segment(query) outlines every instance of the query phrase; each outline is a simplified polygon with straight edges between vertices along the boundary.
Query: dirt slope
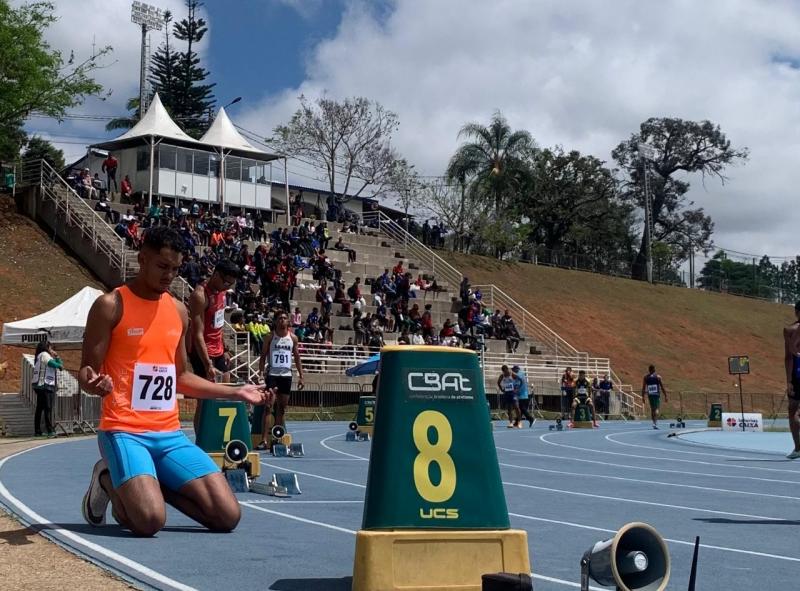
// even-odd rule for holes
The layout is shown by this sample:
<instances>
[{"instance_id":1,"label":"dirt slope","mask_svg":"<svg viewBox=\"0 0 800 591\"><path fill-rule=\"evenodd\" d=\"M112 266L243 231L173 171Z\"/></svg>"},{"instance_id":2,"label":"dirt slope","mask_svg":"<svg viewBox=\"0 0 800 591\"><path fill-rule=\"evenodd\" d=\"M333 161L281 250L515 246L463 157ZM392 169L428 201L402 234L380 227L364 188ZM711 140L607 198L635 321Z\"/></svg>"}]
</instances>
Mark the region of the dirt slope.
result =
<instances>
[{"instance_id":1,"label":"dirt slope","mask_svg":"<svg viewBox=\"0 0 800 591\"><path fill-rule=\"evenodd\" d=\"M490 258L449 254L445 257L457 268L467 273L471 284L495 283L576 347L596 356L609 357L615 370L630 383L640 384L648 364L654 363L672 390L723 392L733 391L733 379L727 374L727 355L750 354L753 374L744 379L744 392L764 392L783 391L784 385L782 327L793 321L792 307L738 297L666 286L653 286L640 282L588 273L524 264L503 263Z\"/></svg>"},{"instance_id":2,"label":"dirt slope","mask_svg":"<svg viewBox=\"0 0 800 591\"><path fill-rule=\"evenodd\" d=\"M17 213L9 195L0 195L0 324L26 318L46 311L63 301L87 285L103 289L99 281L75 259L70 256L37 225L28 218ZM17 392L19 387L19 361L21 352L31 353L32 349L0 346L0 363L8 362L7 374L0 381L0 392ZM61 353L68 368L77 368L79 360L77 351Z\"/></svg>"}]
</instances>

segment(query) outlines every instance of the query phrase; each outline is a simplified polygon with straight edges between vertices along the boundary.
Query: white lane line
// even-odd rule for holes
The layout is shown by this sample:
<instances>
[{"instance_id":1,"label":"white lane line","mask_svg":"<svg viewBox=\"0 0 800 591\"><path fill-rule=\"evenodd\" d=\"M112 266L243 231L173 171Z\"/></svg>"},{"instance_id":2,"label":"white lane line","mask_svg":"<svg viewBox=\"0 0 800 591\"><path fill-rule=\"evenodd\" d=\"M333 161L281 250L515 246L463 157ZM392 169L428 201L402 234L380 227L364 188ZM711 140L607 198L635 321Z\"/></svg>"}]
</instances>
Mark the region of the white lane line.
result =
<instances>
[{"instance_id":1,"label":"white lane line","mask_svg":"<svg viewBox=\"0 0 800 591\"><path fill-rule=\"evenodd\" d=\"M306 500L284 499L276 499L262 500L257 500L239 501L243 503L256 504L286 504L290 505L301 504L322 504L326 505L335 504L363 504L363 500Z\"/></svg>"},{"instance_id":2,"label":"white lane line","mask_svg":"<svg viewBox=\"0 0 800 591\"><path fill-rule=\"evenodd\" d=\"M720 551L793 562L800 562L800 558L786 556L756 551L706 544L700 544L703 548ZM617 530L602 528L575 523L537 517L509 512L509 516L530 520L550 523L606 533L615 534ZM575 586L575 584L565 580L559 579L554 580L547 576L532 574L533 577L544 581L557 582L569 586ZM694 547L694 542L664 538L667 542L675 544ZM306 475L320 478L324 480L330 480L329 478L311 474ZM347 484L362 487L363 485L338 481ZM782 521L771 518L765 518L776 521ZM288 517L295 519L294 515ZM561 492L570 492L568 491L558 491ZM332 526L334 529L338 526Z\"/></svg>"},{"instance_id":3,"label":"white lane line","mask_svg":"<svg viewBox=\"0 0 800 591\"><path fill-rule=\"evenodd\" d=\"M335 437L341 437L337 434L323 439L320 441L320 445L325 448L336 453L347 456L356 460L369 461L369 458L365 458L357 455L342 451L328 446L326 442Z\"/></svg>"},{"instance_id":4,"label":"white lane line","mask_svg":"<svg viewBox=\"0 0 800 591\"><path fill-rule=\"evenodd\" d=\"M614 476L586 473L580 473L524 466L500 462L499 465L507 467L569 476L595 478L655 485L667 487L675 487L716 492L773 498L800 501L800 497L754 492L736 490L668 482L646 480Z\"/></svg>"},{"instance_id":5,"label":"white lane line","mask_svg":"<svg viewBox=\"0 0 800 591\"><path fill-rule=\"evenodd\" d=\"M560 456L501 447L495 448L502 451L536 457L561 460L569 462L575 462L592 464L610 467L634 470L660 472L680 476L689 475L713 478L723 478L739 480L750 480L764 482L800 485L800 481L794 481L738 475L740 474L720 474L705 472L694 472L682 470L655 468L647 466L637 466L566 456Z\"/></svg>"},{"instance_id":6,"label":"white lane line","mask_svg":"<svg viewBox=\"0 0 800 591\"><path fill-rule=\"evenodd\" d=\"M0 495L9 507L13 506L18 511L17 515L23 517L28 525L38 525L47 526L46 531L62 537L107 559L119 564L114 568L125 576L126 572L119 567L121 565L140 575L173 589L180 591L197 591L195 588L184 584L129 558L90 541L71 531L60 527L52 527L53 524L34 511L9 492L0 480ZM0 460L0 470L8 460L53 443L21 451ZM75 547L68 544L63 545L85 558L92 560L92 556L81 552ZM55 542L59 541L57 536L53 535Z\"/></svg>"},{"instance_id":7,"label":"white lane line","mask_svg":"<svg viewBox=\"0 0 800 591\"><path fill-rule=\"evenodd\" d=\"M348 529L322 522L308 519L273 510L246 502L247 501L240 501L241 505L249 508L300 522L325 528L341 532L355 535L357 531Z\"/></svg>"},{"instance_id":8,"label":"white lane line","mask_svg":"<svg viewBox=\"0 0 800 591\"><path fill-rule=\"evenodd\" d=\"M513 486L562 494L606 500L618 502L651 506L655 507L675 509L705 513L771 521L778 523L788 521L781 518L731 512L687 506L648 501L618 497L553 488L537 486L528 484L503 481L503 485Z\"/></svg>"},{"instance_id":9,"label":"white lane line","mask_svg":"<svg viewBox=\"0 0 800 591\"><path fill-rule=\"evenodd\" d=\"M676 462L721 467L720 462L713 462L664 457L662 456L656 457L652 456L634 455L629 453L615 452L588 448L557 443L548 440L547 436L556 434L547 433L540 436L539 440L549 445L577 450L581 452L598 453L625 457L630 458L645 459L651 461ZM756 470L761 471L787 473L800 475L799 471L753 466L743 466L736 464L729 464L727 463L723 465L728 469Z\"/></svg>"},{"instance_id":10,"label":"white lane line","mask_svg":"<svg viewBox=\"0 0 800 591\"><path fill-rule=\"evenodd\" d=\"M348 529L320 521L312 520L277 511L273 510L246 502L240 502L241 505L262 512L282 517L299 522L353 535L358 533L354 530ZM530 574L535 579L563 585L571 587L580 587L579 584L566 580L533 573ZM594 591L602 591L602 589L595 587L589 587Z\"/></svg>"},{"instance_id":11,"label":"white lane line","mask_svg":"<svg viewBox=\"0 0 800 591\"><path fill-rule=\"evenodd\" d=\"M740 460L750 460L754 458L751 456L738 456L715 453L708 453L667 448L627 443L616 440L613 436L619 436L629 434L627 433L613 433L605 436L604 438L608 441L615 444L627 447L640 448L649 450L691 455L707 456L711 457ZM752 453L760 453L755 451Z\"/></svg>"},{"instance_id":12,"label":"white lane line","mask_svg":"<svg viewBox=\"0 0 800 591\"><path fill-rule=\"evenodd\" d=\"M721 551L754 556L792 562L800 562L800 558L748 550L712 545L701 543L699 547L703 548ZM509 513L510 516L528 520L536 521L600 532L612 534L616 534L617 530L603 528L570 522L544 518L515 513ZM664 538L666 542L679 545L694 547L694 542Z\"/></svg>"},{"instance_id":13,"label":"white lane line","mask_svg":"<svg viewBox=\"0 0 800 591\"><path fill-rule=\"evenodd\" d=\"M319 475L292 469L291 471L297 474L332 482L354 487L362 488L366 488L366 485L359 484L348 481L336 479ZM288 467L279 465L271 464L261 460L262 465L278 469L283 471L288 469Z\"/></svg>"}]
</instances>

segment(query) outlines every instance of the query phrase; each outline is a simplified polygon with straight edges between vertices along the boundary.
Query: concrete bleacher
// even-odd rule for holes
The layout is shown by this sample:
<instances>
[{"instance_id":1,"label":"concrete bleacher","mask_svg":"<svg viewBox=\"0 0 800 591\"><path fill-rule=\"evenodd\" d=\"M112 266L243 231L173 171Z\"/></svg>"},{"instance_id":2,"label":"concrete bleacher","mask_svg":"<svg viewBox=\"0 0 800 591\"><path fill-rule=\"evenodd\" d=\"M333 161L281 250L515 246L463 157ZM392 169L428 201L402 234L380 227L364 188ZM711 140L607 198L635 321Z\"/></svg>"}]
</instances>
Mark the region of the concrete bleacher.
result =
<instances>
[{"instance_id":1,"label":"concrete bleacher","mask_svg":"<svg viewBox=\"0 0 800 591\"><path fill-rule=\"evenodd\" d=\"M371 313L375 310L366 280L375 278L402 259L406 270L415 278L420 274L429 280L435 276L441 292L437 294L417 292L416 300L422 312L426 303L431 304L435 329L439 330L447 318L456 323L460 302L458 295L458 278L450 266L449 282L436 274L440 260L429 252L423 252L404 237L363 226L361 234L341 233L345 246L357 250L357 263L347 263L347 252L332 249L340 234L341 224L328 223L330 242L326 253L342 273L342 280L347 288L357 276L362 278L362 292L368 304L363 311ZM37 201L44 210L38 213L108 285L115 285L132 277L138 270L137 253L124 247L122 241L103 220L103 214L92 211L96 202L86 202L69 189L61 179L56 179L52 185L40 187L43 198ZM533 334L526 334L517 316L529 316L522 310L512 308L511 312L523 338L515 354L506 353L506 340L486 339L487 350L484 365L488 388L502 363L524 365L530 377L556 383L558 373L568 364L578 369L591 360L584 353L553 351L552 343L539 342ZM361 379L351 382L342 375L345 366L352 365L370 354L365 351L349 359L314 357L314 388L324 388L328 383L332 389L369 381ZM305 317L319 303L315 301L316 284L309 270L299 275L291 306L300 308ZM350 318L338 315L340 304L334 304L331 326L334 330L334 352L354 336ZM246 338L236 337L229 325L225 331L229 342L237 341L236 350L240 362L253 369L258 360L247 349ZM188 285L180 278L173 286L173 294L185 301L190 291ZM394 344L400 333L384 333L385 344ZM121 214L133 206L115 203L111 206ZM79 239L90 244L86 255L79 251ZM264 224L267 233L287 225L280 224ZM608 362L604 364L591 373L608 371ZM559 338L551 331L552 335L544 334L545 339ZM250 242L251 252L255 250L256 243ZM419 257L427 257L428 265Z\"/></svg>"}]
</instances>

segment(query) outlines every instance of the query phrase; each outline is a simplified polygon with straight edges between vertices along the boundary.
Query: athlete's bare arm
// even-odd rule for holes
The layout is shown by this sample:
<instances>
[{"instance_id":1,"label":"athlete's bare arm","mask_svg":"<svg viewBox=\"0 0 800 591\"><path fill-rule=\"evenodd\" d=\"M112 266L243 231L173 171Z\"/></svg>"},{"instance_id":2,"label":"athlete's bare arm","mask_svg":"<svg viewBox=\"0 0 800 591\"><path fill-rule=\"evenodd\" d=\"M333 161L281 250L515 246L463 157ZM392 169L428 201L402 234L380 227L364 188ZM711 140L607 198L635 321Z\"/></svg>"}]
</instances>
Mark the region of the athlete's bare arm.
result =
<instances>
[{"instance_id":1,"label":"athlete's bare arm","mask_svg":"<svg viewBox=\"0 0 800 591\"><path fill-rule=\"evenodd\" d=\"M800 339L800 325L797 323L786 327L783 329L785 348L785 366L787 390L788 395L794 396L792 381L792 376L794 360L794 356L798 354L798 347Z\"/></svg>"},{"instance_id":2,"label":"athlete's bare arm","mask_svg":"<svg viewBox=\"0 0 800 591\"><path fill-rule=\"evenodd\" d=\"M274 392L250 384L235 388L209 381L203 377L194 374L188 370L187 356L185 345L185 338L188 327L188 314L184 305L176 300L175 304L181 318L183 330L176 354L176 366L177 388L179 392L194 398L207 399L217 398L239 400L253 404L271 403L274 398Z\"/></svg>"},{"instance_id":3,"label":"athlete's bare arm","mask_svg":"<svg viewBox=\"0 0 800 591\"><path fill-rule=\"evenodd\" d=\"M121 299L115 291L99 296L91 307L87 319L82 349L81 366L78 376L80 387L87 393L99 396L104 396L113 390L113 382L110 377L100 372L110 343L112 331L122 316L122 310Z\"/></svg>"},{"instance_id":4,"label":"athlete's bare arm","mask_svg":"<svg viewBox=\"0 0 800 591\"><path fill-rule=\"evenodd\" d=\"M191 334L193 349L202 362L205 368L207 378L214 381L216 375L220 373L213 365L208 354L204 336L204 330L205 314L207 306L207 302L204 289L202 287L194 289L189 298L189 309L191 321Z\"/></svg>"},{"instance_id":5,"label":"athlete's bare arm","mask_svg":"<svg viewBox=\"0 0 800 591\"><path fill-rule=\"evenodd\" d=\"M266 363L274 333L272 332L268 334L262 346L262 350L258 365L259 375L266 376L265 372L266 370Z\"/></svg>"},{"instance_id":6,"label":"athlete's bare arm","mask_svg":"<svg viewBox=\"0 0 800 591\"><path fill-rule=\"evenodd\" d=\"M290 333L292 339L293 345L293 354L295 363L298 373L298 385L302 388L304 384L303 370L302 363L299 351L299 340L295 334Z\"/></svg>"},{"instance_id":7,"label":"athlete's bare arm","mask_svg":"<svg viewBox=\"0 0 800 591\"><path fill-rule=\"evenodd\" d=\"M499 391L502 391L502 383L503 375L501 374L498 378L497 383L497 387Z\"/></svg>"},{"instance_id":8,"label":"athlete's bare arm","mask_svg":"<svg viewBox=\"0 0 800 591\"><path fill-rule=\"evenodd\" d=\"M662 379L660 375L659 374L658 379L660 389L664 396L664 401L667 402L667 392Z\"/></svg>"},{"instance_id":9,"label":"athlete's bare arm","mask_svg":"<svg viewBox=\"0 0 800 591\"><path fill-rule=\"evenodd\" d=\"M643 399L644 399L647 393L647 388L646 379L646 375L643 379L642 384L642 388L641 392Z\"/></svg>"}]
</instances>

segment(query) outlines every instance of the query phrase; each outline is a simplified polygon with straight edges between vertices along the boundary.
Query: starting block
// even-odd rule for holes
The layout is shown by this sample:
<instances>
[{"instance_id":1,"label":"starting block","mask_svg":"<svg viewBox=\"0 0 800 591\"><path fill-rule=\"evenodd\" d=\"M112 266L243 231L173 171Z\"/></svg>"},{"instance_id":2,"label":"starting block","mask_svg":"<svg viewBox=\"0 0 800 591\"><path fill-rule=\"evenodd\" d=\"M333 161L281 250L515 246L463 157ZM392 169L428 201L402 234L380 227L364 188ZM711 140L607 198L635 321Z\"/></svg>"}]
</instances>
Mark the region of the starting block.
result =
<instances>
[{"instance_id":1,"label":"starting block","mask_svg":"<svg viewBox=\"0 0 800 591\"><path fill-rule=\"evenodd\" d=\"M682 417L677 417L675 421L675 422L669 424L669 427L675 429L681 429L686 428L686 425Z\"/></svg>"},{"instance_id":2,"label":"starting block","mask_svg":"<svg viewBox=\"0 0 800 591\"><path fill-rule=\"evenodd\" d=\"M288 498L289 495L285 487L280 487L273 483L251 482L249 486L249 492L282 498Z\"/></svg>"},{"instance_id":3,"label":"starting block","mask_svg":"<svg viewBox=\"0 0 800 591\"><path fill-rule=\"evenodd\" d=\"M371 437L370 433L361 432L357 432L357 441L361 442L365 442L371 441Z\"/></svg>"},{"instance_id":4,"label":"starting block","mask_svg":"<svg viewBox=\"0 0 800 591\"><path fill-rule=\"evenodd\" d=\"M226 471L242 468L253 478L260 474L260 464L257 452L251 452L247 443L250 439L250 431L245 403L223 400L204 400L201 408L196 437L196 444L207 453L221 470Z\"/></svg>"},{"instance_id":5,"label":"starting block","mask_svg":"<svg viewBox=\"0 0 800 591\"><path fill-rule=\"evenodd\" d=\"M551 431L555 430L558 431L562 431L564 428L561 418L556 418L554 426L553 424L549 425L549 430Z\"/></svg>"},{"instance_id":6,"label":"starting block","mask_svg":"<svg viewBox=\"0 0 800 591\"><path fill-rule=\"evenodd\" d=\"M272 452L275 457L288 457L288 449L286 445L279 443L275 443L272 447Z\"/></svg>"},{"instance_id":7,"label":"starting block","mask_svg":"<svg viewBox=\"0 0 800 591\"><path fill-rule=\"evenodd\" d=\"M241 493L248 492L250 488L248 483L247 472L243 469L231 469L224 472L225 477L230 487L234 493Z\"/></svg>"},{"instance_id":8,"label":"starting block","mask_svg":"<svg viewBox=\"0 0 800 591\"><path fill-rule=\"evenodd\" d=\"M304 448L302 443L290 443L288 450L288 455L291 457L304 457Z\"/></svg>"},{"instance_id":9,"label":"starting block","mask_svg":"<svg viewBox=\"0 0 800 591\"><path fill-rule=\"evenodd\" d=\"M351 442L355 442L357 438L356 439L356 435L355 431L348 431L345 437L345 441Z\"/></svg>"},{"instance_id":10,"label":"starting block","mask_svg":"<svg viewBox=\"0 0 800 591\"><path fill-rule=\"evenodd\" d=\"M576 406L573 418L573 428L578 429L592 429L593 425L591 419L591 412L588 404L579 404Z\"/></svg>"},{"instance_id":11,"label":"starting block","mask_svg":"<svg viewBox=\"0 0 800 591\"><path fill-rule=\"evenodd\" d=\"M301 494L298 479L296 473L275 473L272 477L271 485L280 488L284 488L289 495L297 495Z\"/></svg>"}]
</instances>

